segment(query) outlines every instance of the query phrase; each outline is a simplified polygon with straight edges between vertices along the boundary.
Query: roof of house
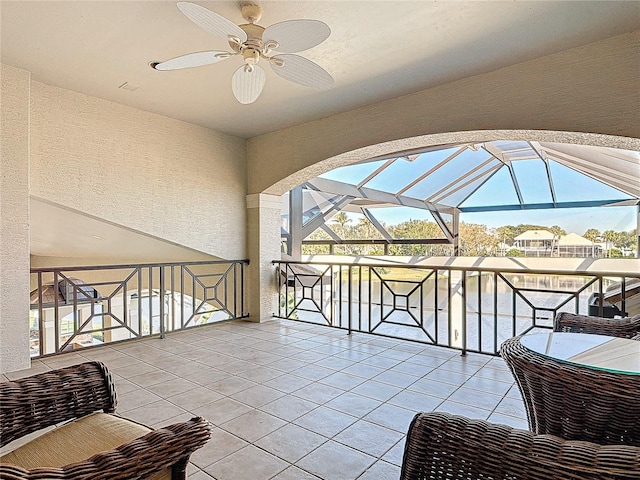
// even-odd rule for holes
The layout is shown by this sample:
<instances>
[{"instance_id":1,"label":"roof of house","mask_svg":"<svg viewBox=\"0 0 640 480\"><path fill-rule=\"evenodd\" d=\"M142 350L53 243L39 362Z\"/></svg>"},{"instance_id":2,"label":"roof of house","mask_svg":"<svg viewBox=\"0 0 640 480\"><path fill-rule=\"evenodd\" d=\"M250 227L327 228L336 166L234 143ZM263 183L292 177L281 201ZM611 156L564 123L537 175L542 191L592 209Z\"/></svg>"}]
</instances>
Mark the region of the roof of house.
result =
<instances>
[{"instance_id":1,"label":"roof of house","mask_svg":"<svg viewBox=\"0 0 640 480\"><path fill-rule=\"evenodd\" d=\"M514 240L553 240L555 237L553 233L546 230L528 230L515 237Z\"/></svg>"},{"instance_id":2,"label":"roof of house","mask_svg":"<svg viewBox=\"0 0 640 480\"><path fill-rule=\"evenodd\" d=\"M560 236L558 241L558 245L565 246L571 246L586 245L590 246L595 244L593 242L579 235L574 233L569 233L571 234Z\"/></svg>"}]
</instances>

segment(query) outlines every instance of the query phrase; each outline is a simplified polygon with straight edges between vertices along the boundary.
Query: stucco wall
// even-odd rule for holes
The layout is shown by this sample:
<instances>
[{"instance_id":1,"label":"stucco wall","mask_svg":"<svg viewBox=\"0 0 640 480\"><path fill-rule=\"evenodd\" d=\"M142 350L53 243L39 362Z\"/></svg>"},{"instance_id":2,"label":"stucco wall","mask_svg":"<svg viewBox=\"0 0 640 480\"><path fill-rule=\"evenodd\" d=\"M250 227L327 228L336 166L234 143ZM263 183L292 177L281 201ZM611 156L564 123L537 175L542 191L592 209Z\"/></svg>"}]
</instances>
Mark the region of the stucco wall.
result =
<instances>
[{"instance_id":1,"label":"stucco wall","mask_svg":"<svg viewBox=\"0 0 640 480\"><path fill-rule=\"evenodd\" d=\"M1 117L0 140L0 373L28 368L30 364L29 359L29 214L28 208L29 188L29 92L30 76L29 72L2 65L0 75Z\"/></svg>"},{"instance_id":2,"label":"stucco wall","mask_svg":"<svg viewBox=\"0 0 640 480\"><path fill-rule=\"evenodd\" d=\"M303 181L338 166L408 148L413 148L458 140L451 132L502 130L586 132L640 138L640 31L602 41L436 87L420 92L250 139L248 143L248 193L281 194ZM580 141L580 137L559 138L552 133L549 137L539 136L540 141ZM476 141L499 139L499 134L485 134L478 132ZM298 171L295 179L279 182ZM600 144L614 146L602 136ZM325 160L322 165L311 166Z\"/></svg>"},{"instance_id":3,"label":"stucco wall","mask_svg":"<svg viewBox=\"0 0 640 480\"><path fill-rule=\"evenodd\" d=\"M245 258L246 253L245 229L246 202L246 140L183 122L37 82L31 82L31 195L93 215L114 223L222 258L233 259Z\"/></svg>"}]
</instances>

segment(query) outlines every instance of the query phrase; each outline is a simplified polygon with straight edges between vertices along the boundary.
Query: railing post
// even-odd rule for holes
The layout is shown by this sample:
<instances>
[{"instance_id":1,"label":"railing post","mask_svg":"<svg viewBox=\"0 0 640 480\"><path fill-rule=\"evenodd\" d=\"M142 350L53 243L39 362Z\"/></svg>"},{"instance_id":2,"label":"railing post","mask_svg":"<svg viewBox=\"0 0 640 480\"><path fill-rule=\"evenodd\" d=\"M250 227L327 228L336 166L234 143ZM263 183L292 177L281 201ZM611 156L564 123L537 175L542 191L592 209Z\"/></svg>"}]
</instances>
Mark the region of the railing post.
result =
<instances>
[{"instance_id":1,"label":"railing post","mask_svg":"<svg viewBox=\"0 0 640 480\"><path fill-rule=\"evenodd\" d=\"M351 335L352 331L352 266L348 266L348 335Z\"/></svg>"},{"instance_id":2,"label":"railing post","mask_svg":"<svg viewBox=\"0 0 640 480\"><path fill-rule=\"evenodd\" d=\"M39 337L39 352L40 356L44 355L45 351L44 352L46 334L45 330L44 311L43 307L42 284L42 272L38 272L38 315Z\"/></svg>"},{"instance_id":3,"label":"railing post","mask_svg":"<svg viewBox=\"0 0 640 480\"><path fill-rule=\"evenodd\" d=\"M166 338L165 315L165 279L164 266L160 266L159 269L160 295L159 294L160 324L160 338L162 339Z\"/></svg>"}]
</instances>

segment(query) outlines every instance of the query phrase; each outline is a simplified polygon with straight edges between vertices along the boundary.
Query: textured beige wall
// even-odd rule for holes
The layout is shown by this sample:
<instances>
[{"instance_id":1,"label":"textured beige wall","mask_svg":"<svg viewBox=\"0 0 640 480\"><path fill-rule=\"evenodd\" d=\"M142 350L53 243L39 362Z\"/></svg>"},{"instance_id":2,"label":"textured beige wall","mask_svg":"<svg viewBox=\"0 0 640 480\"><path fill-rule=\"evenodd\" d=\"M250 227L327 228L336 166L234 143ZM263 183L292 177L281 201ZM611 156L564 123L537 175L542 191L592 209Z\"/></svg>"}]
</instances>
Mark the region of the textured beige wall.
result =
<instances>
[{"instance_id":1,"label":"textured beige wall","mask_svg":"<svg viewBox=\"0 0 640 480\"><path fill-rule=\"evenodd\" d=\"M0 76L0 115L1 121L0 140L0 373L27 368L30 366L28 312L29 298L29 213L28 209L29 187L29 94L30 76L29 72L2 65Z\"/></svg>"},{"instance_id":2,"label":"textured beige wall","mask_svg":"<svg viewBox=\"0 0 640 480\"><path fill-rule=\"evenodd\" d=\"M245 258L246 253L245 230L246 160L246 140L183 122L37 82L31 82L31 195L93 215L114 223L216 256L229 259Z\"/></svg>"},{"instance_id":3,"label":"textured beige wall","mask_svg":"<svg viewBox=\"0 0 640 480\"><path fill-rule=\"evenodd\" d=\"M594 133L640 138L640 32L637 31L494 71L323 119L250 139L248 145L248 192L280 194L307 179L338 166L408 148L415 148L456 140L456 135L448 134L442 137L429 137L443 133L486 130L539 130ZM323 164L301 172L291 181L279 182L294 173L325 160ZM481 132L476 135L480 140L497 140L497 135L485 135ZM609 144L602 137L602 144Z\"/></svg>"}]
</instances>

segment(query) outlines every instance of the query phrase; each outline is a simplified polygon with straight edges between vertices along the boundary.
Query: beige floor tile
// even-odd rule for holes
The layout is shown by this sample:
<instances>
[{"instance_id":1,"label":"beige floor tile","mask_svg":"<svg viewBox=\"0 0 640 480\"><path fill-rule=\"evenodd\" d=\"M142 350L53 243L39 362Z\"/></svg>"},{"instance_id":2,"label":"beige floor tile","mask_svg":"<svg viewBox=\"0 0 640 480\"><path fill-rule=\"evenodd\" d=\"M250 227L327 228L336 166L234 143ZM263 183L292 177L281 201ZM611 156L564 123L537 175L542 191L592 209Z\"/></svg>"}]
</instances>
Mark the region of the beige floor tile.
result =
<instances>
[{"instance_id":1,"label":"beige floor tile","mask_svg":"<svg viewBox=\"0 0 640 480\"><path fill-rule=\"evenodd\" d=\"M192 454L190 461L200 468L204 468L247 446L247 442L219 428L213 428L211 439L206 445Z\"/></svg>"},{"instance_id":2,"label":"beige floor tile","mask_svg":"<svg viewBox=\"0 0 640 480\"><path fill-rule=\"evenodd\" d=\"M362 420L360 420L333 437L334 440L345 445L378 458L392 448L403 436L403 434L375 424Z\"/></svg>"},{"instance_id":3,"label":"beige floor tile","mask_svg":"<svg viewBox=\"0 0 640 480\"><path fill-rule=\"evenodd\" d=\"M353 416L359 418L363 417L376 408L381 405L380 401L350 392L346 392L341 395L326 403L325 406Z\"/></svg>"},{"instance_id":4,"label":"beige floor tile","mask_svg":"<svg viewBox=\"0 0 640 480\"><path fill-rule=\"evenodd\" d=\"M242 439L252 443L285 425L285 421L274 416L258 410L252 410L248 412L220 425L221 428L233 434Z\"/></svg>"},{"instance_id":5,"label":"beige floor tile","mask_svg":"<svg viewBox=\"0 0 640 480\"><path fill-rule=\"evenodd\" d=\"M284 396L272 402L258 408L265 412L266 412L288 421L292 421L301 416L319 407L319 405L313 402L293 396Z\"/></svg>"},{"instance_id":6,"label":"beige floor tile","mask_svg":"<svg viewBox=\"0 0 640 480\"><path fill-rule=\"evenodd\" d=\"M322 406L300 417L293 422L297 425L301 426L311 431L329 438L334 436L358 420L357 418Z\"/></svg>"},{"instance_id":7,"label":"beige floor tile","mask_svg":"<svg viewBox=\"0 0 640 480\"><path fill-rule=\"evenodd\" d=\"M290 393L295 391L312 383L312 381L301 377L289 374L283 374L278 377L265 382L264 385L268 386L275 389L286 393Z\"/></svg>"},{"instance_id":8,"label":"beige floor tile","mask_svg":"<svg viewBox=\"0 0 640 480\"><path fill-rule=\"evenodd\" d=\"M291 463L294 463L327 441L325 437L293 424L288 424L264 437L254 443L259 447Z\"/></svg>"},{"instance_id":9,"label":"beige floor tile","mask_svg":"<svg viewBox=\"0 0 640 480\"><path fill-rule=\"evenodd\" d=\"M232 395L230 397L252 407L259 407L275 400L283 396L284 393L272 388L262 385L258 385Z\"/></svg>"},{"instance_id":10,"label":"beige floor tile","mask_svg":"<svg viewBox=\"0 0 640 480\"><path fill-rule=\"evenodd\" d=\"M205 472L209 473L218 480L268 480L272 478L277 474L289 467L288 463L256 447L249 445L217 462L205 468Z\"/></svg>"},{"instance_id":11,"label":"beige floor tile","mask_svg":"<svg viewBox=\"0 0 640 480\"><path fill-rule=\"evenodd\" d=\"M170 418L186 413L184 410L176 406L165 400L161 400L131 410L127 410L125 417L148 426L164 422Z\"/></svg>"},{"instance_id":12,"label":"beige floor tile","mask_svg":"<svg viewBox=\"0 0 640 480\"><path fill-rule=\"evenodd\" d=\"M162 400L162 398L144 389L137 389L118 396L117 412L122 413Z\"/></svg>"},{"instance_id":13,"label":"beige floor tile","mask_svg":"<svg viewBox=\"0 0 640 480\"><path fill-rule=\"evenodd\" d=\"M168 397L166 400L186 410L190 411L223 398L223 395L205 387L201 387L197 386L196 388Z\"/></svg>"},{"instance_id":14,"label":"beige floor tile","mask_svg":"<svg viewBox=\"0 0 640 480\"><path fill-rule=\"evenodd\" d=\"M271 479L273 480L322 480L317 477L294 466L291 466Z\"/></svg>"},{"instance_id":15,"label":"beige floor tile","mask_svg":"<svg viewBox=\"0 0 640 480\"><path fill-rule=\"evenodd\" d=\"M219 425L248 412L252 410L252 408L234 400L229 398L224 398L194 409L191 411L196 415L204 417L215 425Z\"/></svg>"},{"instance_id":16,"label":"beige floor tile","mask_svg":"<svg viewBox=\"0 0 640 480\"><path fill-rule=\"evenodd\" d=\"M366 471L356 480L397 480L400 476L400 467L391 464L383 461L377 461Z\"/></svg>"},{"instance_id":17,"label":"beige floor tile","mask_svg":"<svg viewBox=\"0 0 640 480\"><path fill-rule=\"evenodd\" d=\"M374 463L376 459L372 457L335 442L329 441L319 447L296 463L296 465L304 470L316 475L324 480L338 480L355 479Z\"/></svg>"},{"instance_id":18,"label":"beige floor tile","mask_svg":"<svg viewBox=\"0 0 640 480\"><path fill-rule=\"evenodd\" d=\"M364 417L363 419L405 434L407 431L411 421L415 415L414 411L409 410L389 404L384 404Z\"/></svg>"},{"instance_id":19,"label":"beige floor tile","mask_svg":"<svg viewBox=\"0 0 640 480\"><path fill-rule=\"evenodd\" d=\"M197 384L181 378L173 376L175 377L173 379L147 387L148 390L164 398L167 398L178 394L187 392L199 387Z\"/></svg>"}]
</instances>

